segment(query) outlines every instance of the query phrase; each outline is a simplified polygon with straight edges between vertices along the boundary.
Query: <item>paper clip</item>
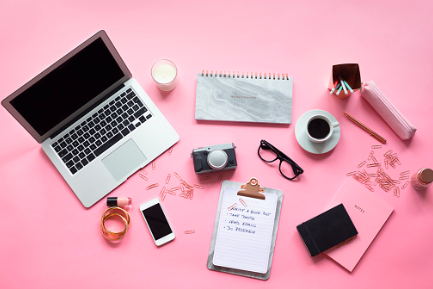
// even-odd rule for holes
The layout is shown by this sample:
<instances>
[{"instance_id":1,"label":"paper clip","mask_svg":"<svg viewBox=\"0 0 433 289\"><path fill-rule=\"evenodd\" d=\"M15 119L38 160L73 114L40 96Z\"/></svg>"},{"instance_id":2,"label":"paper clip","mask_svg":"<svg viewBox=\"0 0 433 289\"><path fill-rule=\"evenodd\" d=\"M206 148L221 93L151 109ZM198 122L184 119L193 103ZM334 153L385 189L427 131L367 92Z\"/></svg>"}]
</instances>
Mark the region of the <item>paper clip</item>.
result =
<instances>
[{"instance_id":1,"label":"paper clip","mask_svg":"<svg viewBox=\"0 0 433 289\"><path fill-rule=\"evenodd\" d=\"M178 179L178 180L182 182L183 181L181 177L176 173L178 172L174 172L174 174Z\"/></svg>"},{"instance_id":2,"label":"paper clip","mask_svg":"<svg viewBox=\"0 0 433 289\"><path fill-rule=\"evenodd\" d=\"M353 175L352 176L354 179L363 184L365 184L369 182L371 178L370 177L365 171L362 172L358 171Z\"/></svg>"},{"instance_id":3,"label":"paper clip","mask_svg":"<svg viewBox=\"0 0 433 289\"><path fill-rule=\"evenodd\" d=\"M367 188L372 192L374 192L374 188L369 185L370 184L365 184L366 189Z\"/></svg>"},{"instance_id":4,"label":"paper clip","mask_svg":"<svg viewBox=\"0 0 433 289\"><path fill-rule=\"evenodd\" d=\"M229 211L236 207L237 205L237 203L235 203L229 207L228 208Z\"/></svg>"},{"instance_id":5,"label":"paper clip","mask_svg":"<svg viewBox=\"0 0 433 289\"><path fill-rule=\"evenodd\" d=\"M374 149L378 149L382 148L382 145L372 145L371 148Z\"/></svg>"},{"instance_id":6,"label":"paper clip","mask_svg":"<svg viewBox=\"0 0 433 289\"><path fill-rule=\"evenodd\" d=\"M357 173L355 172L357 171L352 171L352 172L346 174L346 176L352 176Z\"/></svg>"},{"instance_id":7,"label":"paper clip","mask_svg":"<svg viewBox=\"0 0 433 289\"><path fill-rule=\"evenodd\" d=\"M196 188L203 189L204 187L200 185L194 184L193 187Z\"/></svg>"},{"instance_id":8,"label":"paper clip","mask_svg":"<svg viewBox=\"0 0 433 289\"><path fill-rule=\"evenodd\" d=\"M150 190L150 189L158 187L160 185L157 183L150 185L144 189L149 190Z\"/></svg>"},{"instance_id":9,"label":"paper clip","mask_svg":"<svg viewBox=\"0 0 433 289\"><path fill-rule=\"evenodd\" d=\"M410 173L410 171L408 170L406 171L405 171L401 173L400 172L400 176L409 175Z\"/></svg>"},{"instance_id":10,"label":"paper clip","mask_svg":"<svg viewBox=\"0 0 433 289\"><path fill-rule=\"evenodd\" d=\"M184 197L183 198L192 200L193 196L193 190L187 190L183 192L178 196Z\"/></svg>"},{"instance_id":11,"label":"paper clip","mask_svg":"<svg viewBox=\"0 0 433 289\"><path fill-rule=\"evenodd\" d=\"M155 170L156 169L156 165L154 160L152 163L152 170Z\"/></svg>"},{"instance_id":12,"label":"paper clip","mask_svg":"<svg viewBox=\"0 0 433 289\"><path fill-rule=\"evenodd\" d=\"M372 157L374 153L374 151L371 151L367 159L368 160L370 160Z\"/></svg>"},{"instance_id":13,"label":"paper clip","mask_svg":"<svg viewBox=\"0 0 433 289\"><path fill-rule=\"evenodd\" d=\"M187 230L183 233L188 234L194 234L195 232L195 230Z\"/></svg>"},{"instance_id":14,"label":"paper clip","mask_svg":"<svg viewBox=\"0 0 433 289\"><path fill-rule=\"evenodd\" d=\"M182 183L185 187L189 189L193 189L193 186L189 185L187 182L183 181Z\"/></svg>"},{"instance_id":15,"label":"paper clip","mask_svg":"<svg viewBox=\"0 0 433 289\"><path fill-rule=\"evenodd\" d=\"M167 188L163 187L160 192L159 195L160 197L165 193L166 189Z\"/></svg>"},{"instance_id":16,"label":"paper clip","mask_svg":"<svg viewBox=\"0 0 433 289\"><path fill-rule=\"evenodd\" d=\"M167 176L166 181L165 183L168 184L170 180L171 176L170 172Z\"/></svg>"},{"instance_id":17,"label":"paper clip","mask_svg":"<svg viewBox=\"0 0 433 289\"><path fill-rule=\"evenodd\" d=\"M174 193L175 190L172 189L168 190L167 190L164 192L172 195L176 195L175 191Z\"/></svg>"},{"instance_id":18,"label":"paper clip","mask_svg":"<svg viewBox=\"0 0 433 289\"><path fill-rule=\"evenodd\" d=\"M410 181L407 181L403 184L402 189L404 189L408 186L409 182Z\"/></svg>"},{"instance_id":19,"label":"paper clip","mask_svg":"<svg viewBox=\"0 0 433 289\"><path fill-rule=\"evenodd\" d=\"M245 207L247 207L247 205L245 201L241 198L239 200L241 204Z\"/></svg>"},{"instance_id":20,"label":"paper clip","mask_svg":"<svg viewBox=\"0 0 433 289\"><path fill-rule=\"evenodd\" d=\"M369 164L368 163L367 168L375 167L378 167L382 165L379 163L371 163L373 164Z\"/></svg>"},{"instance_id":21,"label":"paper clip","mask_svg":"<svg viewBox=\"0 0 433 289\"><path fill-rule=\"evenodd\" d=\"M141 174L139 174L140 177L146 181L148 181L148 178L145 176Z\"/></svg>"},{"instance_id":22,"label":"paper clip","mask_svg":"<svg viewBox=\"0 0 433 289\"><path fill-rule=\"evenodd\" d=\"M400 191L399 187L394 187L394 196L398 197L399 199L400 195Z\"/></svg>"},{"instance_id":23,"label":"paper clip","mask_svg":"<svg viewBox=\"0 0 433 289\"><path fill-rule=\"evenodd\" d=\"M360 165L359 163L357 167L360 168L366 164L366 161L361 162Z\"/></svg>"},{"instance_id":24,"label":"paper clip","mask_svg":"<svg viewBox=\"0 0 433 289\"><path fill-rule=\"evenodd\" d=\"M188 195L189 199L192 200L193 198L193 190L189 190L191 191L187 191L189 192Z\"/></svg>"},{"instance_id":25,"label":"paper clip","mask_svg":"<svg viewBox=\"0 0 433 289\"><path fill-rule=\"evenodd\" d=\"M379 184L379 187L383 189L386 193L387 192L392 189L395 185L394 180L392 180L383 170L379 170L381 171L378 171L378 175L377 180Z\"/></svg>"}]
</instances>

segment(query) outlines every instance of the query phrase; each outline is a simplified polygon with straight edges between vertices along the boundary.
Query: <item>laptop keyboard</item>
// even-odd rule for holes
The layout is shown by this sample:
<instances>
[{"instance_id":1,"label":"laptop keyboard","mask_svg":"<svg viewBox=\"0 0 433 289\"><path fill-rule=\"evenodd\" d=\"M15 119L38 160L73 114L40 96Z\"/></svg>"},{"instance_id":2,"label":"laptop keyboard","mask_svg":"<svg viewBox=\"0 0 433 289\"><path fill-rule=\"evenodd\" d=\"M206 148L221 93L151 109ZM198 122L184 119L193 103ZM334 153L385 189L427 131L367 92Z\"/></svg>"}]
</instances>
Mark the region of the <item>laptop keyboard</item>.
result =
<instances>
[{"instance_id":1,"label":"laptop keyboard","mask_svg":"<svg viewBox=\"0 0 433 289\"><path fill-rule=\"evenodd\" d=\"M65 164L72 174L76 173L113 145L138 127L152 117L152 115L137 96L133 90L129 88L103 107L79 124L60 137L57 141L52 144L53 148Z\"/></svg>"}]
</instances>

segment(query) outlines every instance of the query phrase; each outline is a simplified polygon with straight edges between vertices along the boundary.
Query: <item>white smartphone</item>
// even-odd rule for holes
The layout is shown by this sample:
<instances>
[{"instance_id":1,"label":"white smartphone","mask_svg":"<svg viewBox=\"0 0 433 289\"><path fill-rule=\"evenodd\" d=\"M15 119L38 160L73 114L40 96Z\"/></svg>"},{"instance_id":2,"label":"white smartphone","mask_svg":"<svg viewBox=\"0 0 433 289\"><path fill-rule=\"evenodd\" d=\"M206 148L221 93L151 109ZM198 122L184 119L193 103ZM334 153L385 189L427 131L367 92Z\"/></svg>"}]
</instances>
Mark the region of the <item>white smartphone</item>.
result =
<instances>
[{"instance_id":1,"label":"white smartphone","mask_svg":"<svg viewBox=\"0 0 433 289\"><path fill-rule=\"evenodd\" d=\"M152 236L156 245L160 246L174 239L175 235L171 227L159 201L157 198L155 198L145 203L140 206L140 210L144 218Z\"/></svg>"}]
</instances>

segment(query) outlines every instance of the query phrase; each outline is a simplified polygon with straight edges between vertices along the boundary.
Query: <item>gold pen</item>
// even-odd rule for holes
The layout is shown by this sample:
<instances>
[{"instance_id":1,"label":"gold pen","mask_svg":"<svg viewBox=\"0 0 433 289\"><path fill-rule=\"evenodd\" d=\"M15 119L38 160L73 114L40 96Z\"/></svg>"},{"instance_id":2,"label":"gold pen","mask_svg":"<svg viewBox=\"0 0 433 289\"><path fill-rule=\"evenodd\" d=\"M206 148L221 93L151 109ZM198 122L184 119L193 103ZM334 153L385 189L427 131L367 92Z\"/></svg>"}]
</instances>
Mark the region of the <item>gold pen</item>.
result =
<instances>
[{"instance_id":1,"label":"gold pen","mask_svg":"<svg viewBox=\"0 0 433 289\"><path fill-rule=\"evenodd\" d=\"M372 136L380 142L384 144L386 143L386 139L385 139L375 132L373 131L369 128L354 118L350 115L348 113L344 112L344 115L357 125L362 128L366 131Z\"/></svg>"}]
</instances>

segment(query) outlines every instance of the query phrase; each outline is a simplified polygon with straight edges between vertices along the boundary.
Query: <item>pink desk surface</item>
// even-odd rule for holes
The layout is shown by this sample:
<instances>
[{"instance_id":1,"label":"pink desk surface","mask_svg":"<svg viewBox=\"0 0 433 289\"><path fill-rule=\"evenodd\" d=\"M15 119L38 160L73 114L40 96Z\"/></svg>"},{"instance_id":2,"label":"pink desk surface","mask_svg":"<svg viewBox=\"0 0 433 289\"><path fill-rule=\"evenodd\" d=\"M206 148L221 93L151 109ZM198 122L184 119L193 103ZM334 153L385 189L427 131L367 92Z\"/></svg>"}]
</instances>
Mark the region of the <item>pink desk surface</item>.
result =
<instances>
[{"instance_id":1,"label":"pink desk surface","mask_svg":"<svg viewBox=\"0 0 433 289\"><path fill-rule=\"evenodd\" d=\"M343 110L352 113L389 140L381 152L391 149L397 153L401 162L394 174L407 170L414 172L421 167L433 167L431 144L433 140L431 82L433 78L433 33L432 4L427 1L409 1L402 5L395 1L64 1L5 1L0 2L0 97L4 98L66 53L100 29L106 30L133 74L181 136L171 155L163 154L156 161L155 171L148 165L148 182L135 174L109 196L132 196L131 227L124 239L115 246L104 240L99 231L100 216L106 208L105 199L88 210L83 207L39 146L4 109L0 107L0 194L2 217L2 235L0 243L0 288L433 288L433 188L419 194L410 186L401 191L400 199L377 188L375 192L396 209L352 274L325 256L310 257L296 230L297 225L322 212L343 183L347 173L353 171L361 161L366 159L376 141L344 117ZM284 197L271 274L267 282L208 270L206 266L221 184L217 182L218 173L203 182L194 174L190 152L195 147L233 141L237 146L238 168L231 173L225 172L223 178L243 183L255 175L264 186L282 189ZM294 80L292 125L284 126L226 123L198 123L194 118L196 83L196 73L209 70L288 73ZM362 80L374 80L396 106L419 130L411 141L402 141L357 93L342 101L328 94L327 86L333 63L359 62ZM155 246L138 210L140 204L159 195L159 189L144 190L151 183L163 184L169 172L175 185L174 171L191 184L201 184L205 189L196 189L193 201L169 194L162 203L178 237L173 242L160 248ZM333 114L341 124L341 139L334 150L324 155L313 155L300 148L295 137L295 124L301 115L310 109L323 109ZM260 139L266 139L300 164L306 172L294 183L279 175L277 166L265 164L256 156ZM151 64L162 57L173 60L179 68L179 86L169 94L162 94L155 86L150 76ZM195 230L195 234L184 234L184 230Z\"/></svg>"}]
</instances>

